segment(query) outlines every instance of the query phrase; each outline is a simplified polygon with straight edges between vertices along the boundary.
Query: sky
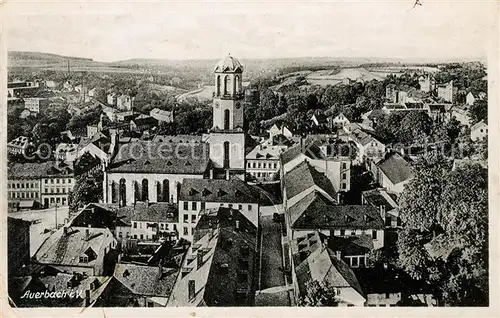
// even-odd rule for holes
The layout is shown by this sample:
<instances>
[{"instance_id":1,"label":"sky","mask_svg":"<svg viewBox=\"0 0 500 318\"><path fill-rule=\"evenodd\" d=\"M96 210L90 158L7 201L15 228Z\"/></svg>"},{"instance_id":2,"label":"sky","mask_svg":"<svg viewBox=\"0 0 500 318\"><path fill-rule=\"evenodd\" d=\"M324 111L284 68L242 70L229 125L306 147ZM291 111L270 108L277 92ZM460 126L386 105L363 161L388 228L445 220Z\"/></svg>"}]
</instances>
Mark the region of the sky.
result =
<instances>
[{"instance_id":1,"label":"sky","mask_svg":"<svg viewBox=\"0 0 500 318\"><path fill-rule=\"evenodd\" d=\"M413 8L414 0L346 0L309 2L303 1L214 1L113 2L81 1L23 2L12 0L4 2L4 18L8 50L45 52L71 56L91 58L98 61L115 61L136 58L173 59L201 59L216 58L229 54L242 58L323 57L429 58L443 59L464 58L483 58L489 48L497 19L497 1L465 0L419 0L423 5Z\"/></svg>"}]
</instances>

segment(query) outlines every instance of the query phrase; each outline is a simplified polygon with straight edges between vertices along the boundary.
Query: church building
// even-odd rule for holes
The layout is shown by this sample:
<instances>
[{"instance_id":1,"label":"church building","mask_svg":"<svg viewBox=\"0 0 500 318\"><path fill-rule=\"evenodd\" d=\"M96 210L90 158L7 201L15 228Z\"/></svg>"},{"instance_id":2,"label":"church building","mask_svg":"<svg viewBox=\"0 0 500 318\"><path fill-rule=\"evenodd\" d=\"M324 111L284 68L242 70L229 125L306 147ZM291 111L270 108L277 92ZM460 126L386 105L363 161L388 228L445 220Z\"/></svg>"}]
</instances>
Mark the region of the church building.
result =
<instances>
[{"instance_id":1,"label":"church building","mask_svg":"<svg viewBox=\"0 0 500 318\"><path fill-rule=\"evenodd\" d=\"M214 70L215 87L213 105L213 126L209 132L209 137L206 142L202 142L195 136L193 142L165 142L157 140L148 141L140 140L122 144L117 141L110 143L117 148L105 169L104 180L104 203L116 203L122 206L131 205L139 201L144 202L177 202L180 187L184 179L229 179L235 176L243 180L245 175L245 133L243 129L244 118L242 78L243 68L239 61L232 56L228 55L217 63Z\"/></svg>"}]
</instances>

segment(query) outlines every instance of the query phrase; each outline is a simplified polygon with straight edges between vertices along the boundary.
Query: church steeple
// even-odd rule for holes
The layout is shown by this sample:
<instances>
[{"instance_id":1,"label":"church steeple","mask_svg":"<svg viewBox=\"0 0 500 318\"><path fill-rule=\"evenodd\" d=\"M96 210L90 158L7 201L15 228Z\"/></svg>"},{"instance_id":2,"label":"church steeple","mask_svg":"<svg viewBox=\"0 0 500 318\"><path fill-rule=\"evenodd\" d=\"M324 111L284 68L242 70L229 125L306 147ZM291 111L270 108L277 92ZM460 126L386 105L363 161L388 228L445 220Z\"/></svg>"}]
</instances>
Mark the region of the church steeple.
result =
<instances>
[{"instance_id":1,"label":"church steeple","mask_svg":"<svg viewBox=\"0 0 500 318\"><path fill-rule=\"evenodd\" d=\"M242 80L243 67L237 59L229 55L217 62L217 64L214 69L215 77L214 103L213 113L214 117L213 127L216 128L226 130L228 129L243 128L243 114L242 103L241 101L243 97Z\"/></svg>"},{"instance_id":2,"label":"church steeple","mask_svg":"<svg viewBox=\"0 0 500 318\"><path fill-rule=\"evenodd\" d=\"M222 168L227 171L229 170L241 172L244 177L245 161L245 137L243 129L244 119L242 78L243 66L237 59L229 55L219 61L214 69L214 91L213 98L213 126L210 132L210 157L216 168Z\"/></svg>"}]
</instances>

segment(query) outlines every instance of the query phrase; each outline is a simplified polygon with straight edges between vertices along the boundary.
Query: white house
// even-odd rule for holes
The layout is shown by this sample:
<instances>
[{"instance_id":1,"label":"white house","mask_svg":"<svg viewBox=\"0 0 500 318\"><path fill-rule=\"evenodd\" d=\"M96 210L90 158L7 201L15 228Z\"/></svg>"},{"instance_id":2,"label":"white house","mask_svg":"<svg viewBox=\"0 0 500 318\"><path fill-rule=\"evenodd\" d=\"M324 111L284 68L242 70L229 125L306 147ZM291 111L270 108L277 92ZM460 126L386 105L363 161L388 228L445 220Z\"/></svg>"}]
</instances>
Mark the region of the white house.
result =
<instances>
[{"instance_id":1,"label":"white house","mask_svg":"<svg viewBox=\"0 0 500 318\"><path fill-rule=\"evenodd\" d=\"M406 184L413 178L414 174L413 168L408 161L405 160L402 156L397 153L393 153L388 155L384 158L375 164L377 173L376 174L376 179L379 184L383 187L390 191L398 193L402 192L405 184Z\"/></svg>"},{"instance_id":2,"label":"white house","mask_svg":"<svg viewBox=\"0 0 500 318\"><path fill-rule=\"evenodd\" d=\"M281 134L288 138L293 136L293 133L283 124L274 124L274 125L266 131L270 134L270 138L279 134Z\"/></svg>"},{"instance_id":3,"label":"white house","mask_svg":"<svg viewBox=\"0 0 500 318\"><path fill-rule=\"evenodd\" d=\"M486 93L482 92L475 94L473 92L469 92L466 97L466 104L470 106L474 104L476 100L484 100L486 97Z\"/></svg>"},{"instance_id":4,"label":"white house","mask_svg":"<svg viewBox=\"0 0 500 318\"><path fill-rule=\"evenodd\" d=\"M477 123L471 127L471 140L474 141L478 141L482 140L487 137L488 133L488 127L484 120L481 120L481 121Z\"/></svg>"},{"instance_id":5,"label":"white house","mask_svg":"<svg viewBox=\"0 0 500 318\"><path fill-rule=\"evenodd\" d=\"M332 128L343 128L350 123L349 119L342 113L339 114L331 119L331 122Z\"/></svg>"}]
</instances>

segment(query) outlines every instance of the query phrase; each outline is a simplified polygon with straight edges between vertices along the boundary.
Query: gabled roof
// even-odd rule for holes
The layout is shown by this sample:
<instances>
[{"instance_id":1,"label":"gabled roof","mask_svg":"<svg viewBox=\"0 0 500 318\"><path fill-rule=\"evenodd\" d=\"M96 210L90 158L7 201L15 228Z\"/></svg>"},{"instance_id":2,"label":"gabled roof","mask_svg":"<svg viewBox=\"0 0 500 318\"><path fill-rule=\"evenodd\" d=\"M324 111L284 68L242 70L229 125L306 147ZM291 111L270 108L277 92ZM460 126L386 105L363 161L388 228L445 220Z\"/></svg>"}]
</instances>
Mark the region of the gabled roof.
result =
<instances>
[{"instance_id":1,"label":"gabled roof","mask_svg":"<svg viewBox=\"0 0 500 318\"><path fill-rule=\"evenodd\" d=\"M61 165L54 161L47 161L49 162L37 163L14 163L8 165L8 179L22 178L26 178L30 179L44 177L63 175L69 175L72 173L72 169L68 166Z\"/></svg>"},{"instance_id":2,"label":"gabled roof","mask_svg":"<svg viewBox=\"0 0 500 318\"><path fill-rule=\"evenodd\" d=\"M383 159L376 164L377 166L383 173L394 185L405 181L411 179L414 175L412 166L400 155L397 153L391 153Z\"/></svg>"},{"instance_id":3,"label":"gabled roof","mask_svg":"<svg viewBox=\"0 0 500 318\"><path fill-rule=\"evenodd\" d=\"M184 178L179 194L179 201L186 201L216 202L233 203L259 203L260 193L256 188L239 179L224 180L220 179L202 179Z\"/></svg>"},{"instance_id":4,"label":"gabled roof","mask_svg":"<svg viewBox=\"0 0 500 318\"><path fill-rule=\"evenodd\" d=\"M167 174L202 174L206 172L209 164L209 147L204 143L199 144L154 142L148 141L137 141L121 145L116 155L113 159L109 169L110 172L137 172Z\"/></svg>"},{"instance_id":5,"label":"gabled roof","mask_svg":"<svg viewBox=\"0 0 500 318\"><path fill-rule=\"evenodd\" d=\"M138 126L144 126L142 125L153 126L157 126L158 124L158 120L152 117L143 117L141 118L137 118L132 120L131 122L132 122Z\"/></svg>"},{"instance_id":6,"label":"gabled roof","mask_svg":"<svg viewBox=\"0 0 500 318\"><path fill-rule=\"evenodd\" d=\"M130 226L132 221L162 222L165 223L178 223L178 206L175 204L164 202L149 203L143 202L136 202L135 205L124 206L116 210L117 218L121 223Z\"/></svg>"},{"instance_id":7,"label":"gabled roof","mask_svg":"<svg viewBox=\"0 0 500 318\"><path fill-rule=\"evenodd\" d=\"M336 191L332 183L325 174L318 171L312 166L308 162L304 161L286 174L284 178L284 185L286 189L286 194L289 199L297 195L311 187L316 185L323 190L333 198L336 196Z\"/></svg>"},{"instance_id":8,"label":"gabled roof","mask_svg":"<svg viewBox=\"0 0 500 318\"><path fill-rule=\"evenodd\" d=\"M387 191L386 189L381 188L379 189L368 190L362 192L362 195L367 202L369 204L377 208L381 206L385 206L386 211L389 211L393 209L398 207L398 197L397 193Z\"/></svg>"},{"instance_id":9,"label":"gabled roof","mask_svg":"<svg viewBox=\"0 0 500 318\"><path fill-rule=\"evenodd\" d=\"M347 256L364 255L370 252L374 249L373 240L371 235L364 234L358 235L346 237L341 237L333 236L329 238L328 245L331 250L335 252L338 251L341 253L341 257Z\"/></svg>"},{"instance_id":10,"label":"gabled roof","mask_svg":"<svg viewBox=\"0 0 500 318\"><path fill-rule=\"evenodd\" d=\"M323 155L319 146L319 142L313 141L305 141L301 144L298 144L288 149L281 154L284 165L285 164L293 160L302 154L312 159L322 159Z\"/></svg>"},{"instance_id":11,"label":"gabled roof","mask_svg":"<svg viewBox=\"0 0 500 318\"><path fill-rule=\"evenodd\" d=\"M279 160L280 153L282 152L283 148L283 146L274 146L258 145L253 149L246 155L246 159L256 159Z\"/></svg>"},{"instance_id":12,"label":"gabled roof","mask_svg":"<svg viewBox=\"0 0 500 318\"><path fill-rule=\"evenodd\" d=\"M315 281L322 282L331 287L338 288L352 288L362 296L363 294L359 283L354 273L345 262L336 258L333 252L328 248L324 248L320 247L315 250L302 262L295 267L296 276L301 294L306 294L306 284L310 281Z\"/></svg>"},{"instance_id":13,"label":"gabled roof","mask_svg":"<svg viewBox=\"0 0 500 318\"><path fill-rule=\"evenodd\" d=\"M481 120L481 121L477 123L472 126L471 127L471 132L482 127L487 126L487 124L483 121L485 120Z\"/></svg>"},{"instance_id":14,"label":"gabled roof","mask_svg":"<svg viewBox=\"0 0 500 318\"><path fill-rule=\"evenodd\" d=\"M384 229L384 222L381 218L377 208L367 205L334 205L318 191L313 191L298 202L289 208L287 212L290 216L291 224L292 229L323 229L327 228L346 229Z\"/></svg>"},{"instance_id":15,"label":"gabled roof","mask_svg":"<svg viewBox=\"0 0 500 318\"><path fill-rule=\"evenodd\" d=\"M182 134L178 135L155 135L152 140L153 142L178 143L201 143L202 141L202 136L196 135L185 135Z\"/></svg>"},{"instance_id":16,"label":"gabled roof","mask_svg":"<svg viewBox=\"0 0 500 318\"><path fill-rule=\"evenodd\" d=\"M131 264L126 264L118 263L115 267L113 278L120 282L124 286L133 294L138 295L152 297L162 297L169 298L175 284L179 270L172 268L161 268L158 266L147 266Z\"/></svg>"},{"instance_id":17,"label":"gabled roof","mask_svg":"<svg viewBox=\"0 0 500 318\"><path fill-rule=\"evenodd\" d=\"M372 136L360 129L354 129L349 136L352 140L364 146L372 142L381 143L381 142L376 139Z\"/></svg>"},{"instance_id":18,"label":"gabled roof","mask_svg":"<svg viewBox=\"0 0 500 318\"><path fill-rule=\"evenodd\" d=\"M66 236L64 233L64 228L60 228L45 241L34 256L37 262L44 264L55 264L71 266L81 265L79 257L90 249L97 255L104 252L104 248L108 246L114 239L113 235L108 228L104 228L68 227ZM84 265L93 266L93 260ZM86 230L89 234L88 240L86 237Z\"/></svg>"}]
</instances>

